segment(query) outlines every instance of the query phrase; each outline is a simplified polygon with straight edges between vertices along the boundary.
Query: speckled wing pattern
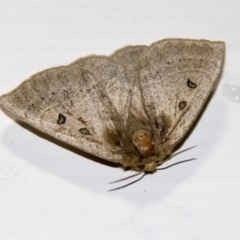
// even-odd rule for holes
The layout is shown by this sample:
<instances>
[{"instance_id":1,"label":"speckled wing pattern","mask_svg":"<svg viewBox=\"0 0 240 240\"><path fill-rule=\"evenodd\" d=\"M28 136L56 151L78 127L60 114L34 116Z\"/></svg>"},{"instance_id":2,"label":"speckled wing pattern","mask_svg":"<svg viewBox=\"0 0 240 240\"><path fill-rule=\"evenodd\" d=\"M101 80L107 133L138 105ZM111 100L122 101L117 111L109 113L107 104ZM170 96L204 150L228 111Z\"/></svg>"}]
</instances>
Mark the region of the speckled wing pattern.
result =
<instances>
[{"instance_id":1,"label":"speckled wing pattern","mask_svg":"<svg viewBox=\"0 0 240 240\"><path fill-rule=\"evenodd\" d=\"M174 145L180 141L191 125L205 102L222 68L224 56L224 42L212 42L204 40L167 39L155 43L149 46L129 46L118 50L109 56L100 56L94 55L79 59L67 66L62 66L46 70L36 74L24 82L16 89L0 98L1 103L4 107L18 116L21 120L50 135L60 140L87 152L113 162L124 163L126 156L122 142L116 139L117 144L112 144L106 136L106 132L127 139L125 145L131 145L131 130L127 130L131 124L132 120L136 118L144 124L149 123L154 130L155 137L160 139L155 143ZM130 150L136 151L135 146L130 146Z\"/></svg>"},{"instance_id":2,"label":"speckled wing pattern","mask_svg":"<svg viewBox=\"0 0 240 240\"><path fill-rule=\"evenodd\" d=\"M222 69L224 59L225 45L223 42L212 42L204 40L172 39L167 39L152 44L141 56L139 62L138 76L140 81L143 101L147 114L157 129L164 137L163 141L167 141L169 145L175 145L183 138L199 113L207 98Z\"/></svg>"},{"instance_id":3,"label":"speckled wing pattern","mask_svg":"<svg viewBox=\"0 0 240 240\"><path fill-rule=\"evenodd\" d=\"M135 79L132 73L128 71L121 65L117 64L107 57L96 56L81 60L84 64L85 68L79 67L79 60L70 66L53 68L36 74L24 82L16 89L11 93L1 97L1 104L6 108L14 113L24 121L44 132L83 150L103 158L114 161L118 161L123 157L112 154L111 146L105 143L103 137L104 128L121 128L121 125L126 121L129 110L131 99L131 92ZM92 72L89 73L87 64L91 65Z\"/></svg>"},{"instance_id":4,"label":"speckled wing pattern","mask_svg":"<svg viewBox=\"0 0 240 240\"><path fill-rule=\"evenodd\" d=\"M134 71L135 73L138 66L138 61L143 52L147 47L148 46L142 45L137 45L135 46L127 46L115 51L110 57L115 60L119 62L121 64L125 66L129 69Z\"/></svg>"}]
</instances>

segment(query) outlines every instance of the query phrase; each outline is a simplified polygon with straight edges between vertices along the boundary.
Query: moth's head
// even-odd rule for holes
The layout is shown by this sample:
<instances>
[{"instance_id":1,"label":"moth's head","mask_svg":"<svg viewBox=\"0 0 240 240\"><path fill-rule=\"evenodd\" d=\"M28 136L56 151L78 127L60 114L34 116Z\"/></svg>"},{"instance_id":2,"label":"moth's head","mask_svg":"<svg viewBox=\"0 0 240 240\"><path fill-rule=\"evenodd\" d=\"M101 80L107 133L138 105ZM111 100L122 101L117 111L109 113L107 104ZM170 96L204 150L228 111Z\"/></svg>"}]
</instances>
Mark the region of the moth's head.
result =
<instances>
[{"instance_id":1,"label":"moth's head","mask_svg":"<svg viewBox=\"0 0 240 240\"><path fill-rule=\"evenodd\" d=\"M134 133L132 137L132 141L135 146L140 154L141 155L141 159L140 159L138 164L142 165L143 167L143 171L146 172L153 172L156 170L157 166L163 162L165 157L171 153L171 152L170 148L158 148L162 146L157 146L152 135L152 134L145 130L140 129L135 132Z\"/></svg>"}]
</instances>

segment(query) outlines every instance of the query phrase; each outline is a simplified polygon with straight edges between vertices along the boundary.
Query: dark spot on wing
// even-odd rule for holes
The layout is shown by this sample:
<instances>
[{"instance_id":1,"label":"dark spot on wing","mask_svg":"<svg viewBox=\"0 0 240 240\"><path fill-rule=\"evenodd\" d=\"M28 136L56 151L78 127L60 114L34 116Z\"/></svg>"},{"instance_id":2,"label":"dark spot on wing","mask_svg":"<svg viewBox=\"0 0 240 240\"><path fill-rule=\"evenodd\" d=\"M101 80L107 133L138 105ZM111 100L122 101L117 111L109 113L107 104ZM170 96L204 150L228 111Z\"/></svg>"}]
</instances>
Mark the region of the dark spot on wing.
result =
<instances>
[{"instance_id":1,"label":"dark spot on wing","mask_svg":"<svg viewBox=\"0 0 240 240\"><path fill-rule=\"evenodd\" d=\"M179 110L183 110L186 106L187 105L186 101L181 101L178 105Z\"/></svg>"},{"instance_id":2,"label":"dark spot on wing","mask_svg":"<svg viewBox=\"0 0 240 240\"><path fill-rule=\"evenodd\" d=\"M86 128L81 128L80 130L79 128L80 133L84 135L91 135L88 129Z\"/></svg>"},{"instance_id":3,"label":"dark spot on wing","mask_svg":"<svg viewBox=\"0 0 240 240\"><path fill-rule=\"evenodd\" d=\"M66 121L66 117L64 115L60 114L59 113L57 123L60 124L64 124Z\"/></svg>"},{"instance_id":4,"label":"dark spot on wing","mask_svg":"<svg viewBox=\"0 0 240 240\"><path fill-rule=\"evenodd\" d=\"M197 86L197 84L193 82L189 79L187 81L187 86L190 88L195 89Z\"/></svg>"}]
</instances>

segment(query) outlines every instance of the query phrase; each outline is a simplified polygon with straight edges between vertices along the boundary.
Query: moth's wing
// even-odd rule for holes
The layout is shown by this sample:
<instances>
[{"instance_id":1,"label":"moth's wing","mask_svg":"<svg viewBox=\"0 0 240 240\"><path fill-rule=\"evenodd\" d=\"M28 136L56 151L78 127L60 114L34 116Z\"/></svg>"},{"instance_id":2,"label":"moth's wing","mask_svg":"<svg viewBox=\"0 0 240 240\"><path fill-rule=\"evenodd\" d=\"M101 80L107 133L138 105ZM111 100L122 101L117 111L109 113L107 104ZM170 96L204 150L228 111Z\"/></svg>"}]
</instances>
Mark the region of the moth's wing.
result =
<instances>
[{"instance_id":1,"label":"moth's wing","mask_svg":"<svg viewBox=\"0 0 240 240\"><path fill-rule=\"evenodd\" d=\"M224 60L225 44L222 42L212 42L204 40L172 39L166 39L153 44L147 49L143 53L139 62L139 77L144 105L148 115L159 134L160 142L166 142L170 145L174 145L181 140L194 121L209 95L209 94L221 71Z\"/></svg>"},{"instance_id":2,"label":"moth's wing","mask_svg":"<svg viewBox=\"0 0 240 240\"><path fill-rule=\"evenodd\" d=\"M125 66L134 73L135 76L137 76L137 72L138 64L140 58L142 54L147 47L146 45L137 45L135 46L127 46L117 50L113 53L110 57ZM136 81L133 88L132 94L132 98L130 110L131 115L136 119L143 120L141 121L147 122L148 117L146 115L143 104L142 99L139 83L140 82ZM129 119L129 125L131 120L133 119Z\"/></svg>"},{"instance_id":3,"label":"moth's wing","mask_svg":"<svg viewBox=\"0 0 240 240\"><path fill-rule=\"evenodd\" d=\"M131 70L135 70L138 64L138 61L143 51L148 47L144 45L137 45L135 46L127 46L123 48L117 50L111 55L109 56L113 59L124 65L129 69Z\"/></svg>"},{"instance_id":4,"label":"moth's wing","mask_svg":"<svg viewBox=\"0 0 240 240\"><path fill-rule=\"evenodd\" d=\"M74 62L70 66L80 67L88 70L96 76L98 83L104 90L108 98L116 109L123 121L124 126L127 122L131 102L133 87L136 79L133 73L124 66L115 61L110 58L105 56L100 56L94 55L85 58L81 58Z\"/></svg>"},{"instance_id":5,"label":"moth's wing","mask_svg":"<svg viewBox=\"0 0 240 240\"><path fill-rule=\"evenodd\" d=\"M109 127L106 136L105 136L107 140L115 145L120 146L125 157L121 163L125 166L125 161L130 158L132 159L136 157L138 158L139 153L137 152L135 147L132 142L132 134L139 125L142 122L146 123L148 119L144 110L142 100L141 93L139 89L138 81L136 81L136 75L134 71L129 69L128 67L118 61L114 60L110 57L93 55L85 58L81 58L71 64L71 66L83 68L88 70L96 76L97 76L98 84L103 88L106 93L106 95L115 108L123 124L115 124L116 128ZM116 119L114 122L117 123Z\"/></svg>"},{"instance_id":6,"label":"moth's wing","mask_svg":"<svg viewBox=\"0 0 240 240\"><path fill-rule=\"evenodd\" d=\"M4 95L0 98L1 103L4 107L17 115L21 120L50 135L77 148L113 162L121 162L123 157L120 150L116 146L110 145L104 139L106 127L114 129L120 120L113 105L111 104L107 95L105 95L104 90L99 86L98 82L94 76L88 72L84 71L79 68L69 67L59 67L40 72L24 82L17 88L8 94ZM113 82L113 89L115 83Z\"/></svg>"}]
</instances>

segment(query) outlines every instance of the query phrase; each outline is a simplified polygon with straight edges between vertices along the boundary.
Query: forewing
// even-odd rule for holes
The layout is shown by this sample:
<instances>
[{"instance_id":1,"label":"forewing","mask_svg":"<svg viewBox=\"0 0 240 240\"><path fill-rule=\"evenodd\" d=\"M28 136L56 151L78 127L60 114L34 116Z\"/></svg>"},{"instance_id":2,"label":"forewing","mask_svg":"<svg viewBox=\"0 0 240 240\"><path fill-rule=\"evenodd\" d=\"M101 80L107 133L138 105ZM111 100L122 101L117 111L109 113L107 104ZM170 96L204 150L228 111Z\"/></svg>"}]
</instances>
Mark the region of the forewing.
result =
<instances>
[{"instance_id":1,"label":"forewing","mask_svg":"<svg viewBox=\"0 0 240 240\"><path fill-rule=\"evenodd\" d=\"M38 129L64 142L97 156L113 162L120 162L123 157L115 147L108 144L104 138L104 132L109 128L115 129L117 124L121 124L121 119L108 97L95 78L89 72L81 70L81 68L67 67L59 67L40 72L24 82L17 88L13 91L1 97L1 103L4 107L17 115L22 120L28 123Z\"/></svg>"},{"instance_id":2,"label":"forewing","mask_svg":"<svg viewBox=\"0 0 240 240\"><path fill-rule=\"evenodd\" d=\"M126 124L127 122L131 101L133 86L135 82L135 78L133 73L127 69L127 68L108 57L104 56L91 56L79 59L69 66L77 66L81 68L84 68L90 71L96 78L100 87L104 89L106 95L116 109L119 114L123 120L123 123Z\"/></svg>"},{"instance_id":3,"label":"forewing","mask_svg":"<svg viewBox=\"0 0 240 240\"><path fill-rule=\"evenodd\" d=\"M223 42L213 42L202 40L174 39L167 39L153 44L147 49L143 53L139 62L139 79L144 105L147 113L152 122L163 141L167 141L168 144L173 145L180 141L196 118L199 112L203 106L209 94L221 71L223 64L225 47Z\"/></svg>"},{"instance_id":4,"label":"forewing","mask_svg":"<svg viewBox=\"0 0 240 240\"><path fill-rule=\"evenodd\" d=\"M134 76L137 76L137 73L139 60L145 49L147 49L147 46L143 45L137 45L135 46L127 46L117 50L113 53L110 57L125 66L134 73ZM132 93L132 97L130 111L129 111L134 118L137 119L141 120L146 122L148 117L146 115L143 104L142 99L139 83L137 80L134 85ZM132 121L132 119L129 119L129 121ZM130 122L128 123L131 124Z\"/></svg>"},{"instance_id":5,"label":"forewing","mask_svg":"<svg viewBox=\"0 0 240 240\"><path fill-rule=\"evenodd\" d=\"M138 64L138 61L143 51L148 47L144 45L137 45L135 46L127 46L123 48L119 49L113 53L110 57L115 60L124 65L129 69L135 71L136 68Z\"/></svg>"}]
</instances>

